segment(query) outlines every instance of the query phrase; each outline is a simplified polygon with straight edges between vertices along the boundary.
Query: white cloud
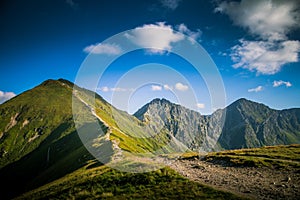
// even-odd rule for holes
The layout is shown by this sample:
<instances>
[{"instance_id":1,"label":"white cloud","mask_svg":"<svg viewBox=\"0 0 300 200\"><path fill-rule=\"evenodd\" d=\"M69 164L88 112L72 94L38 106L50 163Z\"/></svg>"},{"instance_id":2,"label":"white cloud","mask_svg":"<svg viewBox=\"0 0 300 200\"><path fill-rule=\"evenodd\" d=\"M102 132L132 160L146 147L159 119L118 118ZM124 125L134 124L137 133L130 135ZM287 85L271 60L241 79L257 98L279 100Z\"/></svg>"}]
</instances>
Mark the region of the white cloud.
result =
<instances>
[{"instance_id":1,"label":"white cloud","mask_svg":"<svg viewBox=\"0 0 300 200\"><path fill-rule=\"evenodd\" d=\"M166 90L173 90L173 87L168 85L169 84L166 84L162 87Z\"/></svg>"},{"instance_id":2,"label":"white cloud","mask_svg":"<svg viewBox=\"0 0 300 200\"><path fill-rule=\"evenodd\" d=\"M137 45L143 48L151 48L151 52L154 53L162 53L165 51L170 51L172 48L172 43L174 43L180 41L184 39L184 35L183 34L178 32L174 32L174 30L171 25L167 25L163 22L159 22L155 24L147 24L140 27L138 27L132 30L131 33L126 33L126 35L125 36Z\"/></svg>"},{"instance_id":3,"label":"white cloud","mask_svg":"<svg viewBox=\"0 0 300 200\"><path fill-rule=\"evenodd\" d=\"M243 0L240 2L233 1L231 2L225 1L221 2L215 10L217 12L228 14L235 24L248 29L251 34L257 35L266 40L281 40L286 39L286 34L291 30L299 25L300 14L299 10L299 5L297 0L269 0L265 1L259 0Z\"/></svg>"},{"instance_id":4,"label":"white cloud","mask_svg":"<svg viewBox=\"0 0 300 200\"><path fill-rule=\"evenodd\" d=\"M0 91L0 104L1 104L6 101L14 97L15 95L16 97L16 94L12 92L6 92Z\"/></svg>"},{"instance_id":5,"label":"white cloud","mask_svg":"<svg viewBox=\"0 0 300 200\"><path fill-rule=\"evenodd\" d=\"M162 86L156 85L151 85L151 90L154 91L161 91L162 90Z\"/></svg>"},{"instance_id":6,"label":"white cloud","mask_svg":"<svg viewBox=\"0 0 300 200\"><path fill-rule=\"evenodd\" d=\"M166 8L173 10L174 10L178 7L179 3L181 0L160 0L161 4Z\"/></svg>"},{"instance_id":7,"label":"white cloud","mask_svg":"<svg viewBox=\"0 0 300 200\"><path fill-rule=\"evenodd\" d=\"M106 86L102 87L97 90L99 90L103 92L120 92L133 91L133 89L131 88L124 88L118 87L110 88Z\"/></svg>"},{"instance_id":8,"label":"white cloud","mask_svg":"<svg viewBox=\"0 0 300 200\"><path fill-rule=\"evenodd\" d=\"M109 90L110 89L106 86L99 89L99 90L104 92L108 92Z\"/></svg>"},{"instance_id":9,"label":"white cloud","mask_svg":"<svg viewBox=\"0 0 300 200\"><path fill-rule=\"evenodd\" d=\"M201 103L198 103L196 104L197 108L201 109L205 108L205 104Z\"/></svg>"},{"instance_id":10,"label":"white cloud","mask_svg":"<svg viewBox=\"0 0 300 200\"><path fill-rule=\"evenodd\" d=\"M263 87L261 86L259 86L255 88L248 89L248 92L259 92L263 90Z\"/></svg>"},{"instance_id":11,"label":"white cloud","mask_svg":"<svg viewBox=\"0 0 300 200\"><path fill-rule=\"evenodd\" d=\"M251 71L256 71L262 74L273 74L277 73L281 69L283 65L294 62L298 62L298 53L300 50L300 41L288 41L278 42L274 43L269 41L252 41L240 40L240 44L237 45L231 48L232 52L231 55L231 59L236 63L232 66L235 68L243 68L248 69Z\"/></svg>"},{"instance_id":12,"label":"white cloud","mask_svg":"<svg viewBox=\"0 0 300 200\"><path fill-rule=\"evenodd\" d=\"M129 90L126 88L117 87L115 88L111 88L110 90L114 92L124 92Z\"/></svg>"},{"instance_id":13,"label":"white cloud","mask_svg":"<svg viewBox=\"0 0 300 200\"><path fill-rule=\"evenodd\" d=\"M83 51L87 53L96 54L116 55L117 55L121 54L122 50L119 45L113 44L106 44L96 43L98 44L93 44L86 47L85 47Z\"/></svg>"},{"instance_id":14,"label":"white cloud","mask_svg":"<svg viewBox=\"0 0 300 200\"><path fill-rule=\"evenodd\" d=\"M190 37L191 38L189 38L193 45L201 36L202 34L202 31L199 29L197 29L196 33L195 31L191 31L190 28L189 30L185 24L181 24L177 26L178 31L184 34L185 34Z\"/></svg>"},{"instance_id":15,"label":"white cloud","mask_svg":"<svg viewBox=\"0 0 300 200\"><path fill-rule=\"evenodd\" d=\"M279 0L268 0L264 1L260 0L241 0L240 2L234 1L222 1L214 11L227 14L232 19L233 23L246 29L253 35L259 37L260 41L249 41L241 39L239 44L232 47L231 60L236 63L232 66L235 68L244 68L251 71L255 71L259 74L274 74L280 71L280 70L284 65L289 63L298 62L298 53L300 50L300 42L296 40L294 41L288 39L287 34L292 30L299 27L300 14L299 10L300 8L297 0L287 0L283 1Z\"/></svg>"},{"instance_id":16,"label":"white cloud","mask_svg":"<svg viewBox=\"0 0 300 200\"><path fill-rule=\"evenodd\" d=\"M273 87L278 87L282 85L285 85L286 87L290 87L293 85L288 81L284 81L280 80L278 81L274 81L273 83Z\"/></svg>"},{"instance_id":17,"label":"white cloud","mask_svg":"<svg viewBox=\"0 0 300 200\"><path fill-rule=\"evenodd\" d=\"M184 91L188 90L188 86L183 84L179 82L175 84L175 88L180 91Z\"/></svg>"}]
</instances>

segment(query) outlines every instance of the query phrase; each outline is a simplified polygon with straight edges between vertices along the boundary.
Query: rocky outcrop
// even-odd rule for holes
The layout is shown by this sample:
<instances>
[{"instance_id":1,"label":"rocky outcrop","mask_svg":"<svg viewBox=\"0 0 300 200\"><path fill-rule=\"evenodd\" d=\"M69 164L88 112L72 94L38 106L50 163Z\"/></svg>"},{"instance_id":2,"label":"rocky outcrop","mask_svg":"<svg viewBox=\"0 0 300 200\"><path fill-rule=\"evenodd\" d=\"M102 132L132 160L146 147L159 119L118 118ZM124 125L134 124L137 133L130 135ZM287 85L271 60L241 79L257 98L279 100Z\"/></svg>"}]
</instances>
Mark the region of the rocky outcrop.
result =
<instances>
[{"instance_id":1,"label":"rocky outcrop","mask_svg":"<svg viewBox=\"0 0 300 200\"><path fill-rule=\"evenodd\" d=\"M189 148L193 150L201 150L206 151L211 150L216 148L217 139L221 132L223 113L222 111L215 112L212 116L204 116L199 113L195 111L190 110L182 106L172 103L165 99L155 99L147 104L136 112L134 116L145 123L149 126L156 132L158 132L162 129L167 129L174 137L185 145Z\"/></svg>"}]
</instances>

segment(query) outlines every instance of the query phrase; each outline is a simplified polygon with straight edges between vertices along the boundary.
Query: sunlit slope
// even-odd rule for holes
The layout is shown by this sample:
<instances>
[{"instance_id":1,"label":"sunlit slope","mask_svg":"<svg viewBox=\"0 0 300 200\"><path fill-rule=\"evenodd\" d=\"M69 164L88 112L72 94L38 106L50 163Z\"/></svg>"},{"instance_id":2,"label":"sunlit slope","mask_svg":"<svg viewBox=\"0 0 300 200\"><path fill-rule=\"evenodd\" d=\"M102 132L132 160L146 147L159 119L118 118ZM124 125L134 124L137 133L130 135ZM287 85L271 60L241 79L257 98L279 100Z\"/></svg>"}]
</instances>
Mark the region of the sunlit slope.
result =
<instances>
[{"instance_id":1,"label":"sunlit slope","mask_svg":"<svg viewBox=\"0 0 300 200\"><path fill-rule=\"evenodd\" d=\"M101 97L97 94L93 93L92 92L75 86L77 93L77 97L85 101L85 103L91 106L90 108L95 114L101 118L101 119L110 130L110 140L114 141L118 143L119 147L125 151L135 153L149 153L156 154L172 152L177 151L184 151L186 150L185 146L175 139L166 128L167 127L163 127L158 131L154 130L145 123L142 122L135 117L130 115L123 111L118 110L108 103Z\"/></svg>"},{"instance_id":2,"label":"sunlit slope","mask_svg":"<svg viewBox=\"0 0 300 200\"><path fill-rule=\"evenodd\" d=\"M70 88L62 86L59 81L49 80L36 87L21 94L5 103L0 106L0 146L1 152L0 167L3 167L8 164L18 160L40 146L42 142L46 140L57 141L75 131L75 130L72 118L72 97L71 99L72 91ZM83 105L77 100L75 104L85 112L87 111ZM51 139L47 138L51 135Z\"/></svg>"},{"instance_id":3,"label":"sunlit slope","mask_svg":"<svg viewBox=\"0 0 300 200\"><path fill-rule=\"evenodd\" d=\"M0 106L0 177L1 180L10 180L4 185L2 196L11 197L61 177L85 165L86 162L94 158L86 148L88 145L94 151L100 152L103 163L111 161L116 149L114 143L124 152L146 153L159 151L166 153L173 149L163 147L170 142L170 138L163 132L156 134L152 132L145 132L143 128L144 125L135 118L114 108L100 97L96 94L95 103L93 101L95 93L75 86L73 91L73 84L65 80L61 79L59 80L49 80L36 87L21 94ZM73 113L72 107L79 111L75 116L78 119L76 125L73 120ZM86 146L83 145L81 136L88 139L86 141ZM84 134L78 135L78 130ZM118 117L118 123L115 122Z\"/></svg>"},{"instance_id":4,"label":"sunlit slope","mask_svg":"<svg viewBox=\"0 0 300 200\"><path fill-rule=\"evenodd\" d=\"M221 152L211 152L207 154L200 154L200 156L198 152L193 152L185 153L180 156L180 159L202 159L200 160L211 162L215 164L220 164L228 166L237 167L265 167L277 169L283 169L287 170L292 169L296 169L296 170L300 168L300 144L293 144L291 145L286 145L268 146L257 148L242 149L219 151Z\"/></svg>"}]
</instances>

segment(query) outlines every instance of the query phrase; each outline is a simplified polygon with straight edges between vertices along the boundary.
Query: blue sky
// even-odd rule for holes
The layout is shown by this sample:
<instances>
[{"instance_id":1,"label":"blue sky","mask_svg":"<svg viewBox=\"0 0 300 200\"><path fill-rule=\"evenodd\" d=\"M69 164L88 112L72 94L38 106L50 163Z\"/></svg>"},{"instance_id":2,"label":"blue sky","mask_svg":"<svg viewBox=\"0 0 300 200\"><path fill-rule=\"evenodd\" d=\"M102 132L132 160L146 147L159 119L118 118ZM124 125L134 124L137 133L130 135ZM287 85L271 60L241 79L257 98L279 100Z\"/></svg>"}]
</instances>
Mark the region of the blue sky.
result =
<instances>
[{"instance_id":1,"label":"blue sky","mask_svg":"<svg viewBox=\"0 0 300 200\"><path fill-rule=\"evenodd\" d=\"M48 79L64 78L78 83L95 91L117 107L131 113L155 97L166 98L207 115L217 108L223 107L222 102L214 102L222 92L220 85L211 85L220 76L226 95L223 103L227 105L242 97L262 103L277 109L300 107L300 65L299 58L300 44L299 1L293 0L284 1L274 0L209 1L205 0L158 0L137 1L56 0L28 1L13 0L2 2L0 8L1 41L0 52L0 103L33 87ZM187 57L197 43L208 53L197 57L201 73L186 59L173 53L185 40L190 42L190 47L181 49ZM78 79L78 72L92 59L110 59L114 62L108 66L102 66L92 69ZM139 49L125 54L127 45L122 41L108 40L120 34ZM211 58L218 72L211 75L204 75L210 73L203 63L207 56ZM105 67L105 71L100 78L91 79L91 75L98 74L100 69ZM83 85L92 79L97 85ZM214 68L213 63L206 65Z\"/></svg>"}]
</instances>

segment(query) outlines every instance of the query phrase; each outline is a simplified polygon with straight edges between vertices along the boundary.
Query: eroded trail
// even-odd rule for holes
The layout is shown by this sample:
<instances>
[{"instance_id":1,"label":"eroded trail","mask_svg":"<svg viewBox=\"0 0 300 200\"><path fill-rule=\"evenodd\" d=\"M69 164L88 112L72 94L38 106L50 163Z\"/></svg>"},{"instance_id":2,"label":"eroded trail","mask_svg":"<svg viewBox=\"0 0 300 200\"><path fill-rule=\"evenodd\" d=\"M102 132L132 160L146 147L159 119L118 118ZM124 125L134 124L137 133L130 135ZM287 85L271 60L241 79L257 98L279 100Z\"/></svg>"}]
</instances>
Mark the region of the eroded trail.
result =
<instances>
[{"instance_id":1,"label":"eroded trail","mask_svg":"<svg viewBox=\"0 0 300 200\"><path fill-rule=\"evenodd\" d=\"M277 170L266 168L244 167L231 167L224 165L210 163L205 161L193 160L177 160L170 165L170 167L189 179L208 185L213 187L231 192L253 199L298 199L300 192L300 178L299 170Z\"/></svg>"},{"instance_id":2,"label":"eroded trail","mask_svg":"<svg viewBox=\"0 0 300 200\"><path fill-rule=\"evenodd\" d=\"M74 96L81 101L84 105L90 109L92 115L95 117L108 128L106 133L105 136L104 135L106 141L110 141L112 144L112 146L114 153L111 159L113 162L117 162L123 159L123 153L122 149L118 146L118 142L110 139L110 135L112 132L112 127L107 124L106 121L101 118L95 111L95 109L79 96L77 90L73 91Z\"/></svg>"}]
</instances>

